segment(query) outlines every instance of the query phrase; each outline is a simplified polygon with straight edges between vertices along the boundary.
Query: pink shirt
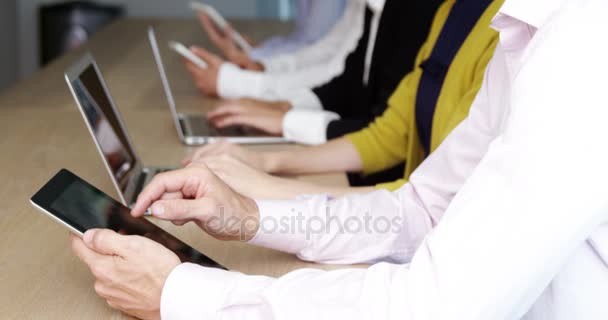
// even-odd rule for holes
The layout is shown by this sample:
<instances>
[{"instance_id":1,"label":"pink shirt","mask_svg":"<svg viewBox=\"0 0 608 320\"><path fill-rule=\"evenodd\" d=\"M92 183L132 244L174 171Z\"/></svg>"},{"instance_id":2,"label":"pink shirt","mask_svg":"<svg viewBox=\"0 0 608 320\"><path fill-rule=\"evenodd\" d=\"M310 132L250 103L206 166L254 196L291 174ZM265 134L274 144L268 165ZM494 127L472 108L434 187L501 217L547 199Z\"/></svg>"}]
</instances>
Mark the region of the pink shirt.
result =
<instances>
[{"instance_id":1,"label":"pink shirt","mask_svg":"<svg viewBox=\"0 0 608 320\"><path fill-rule=\"evenodd\" d=\"M494 21L494 27L501 32L500 44L488 68L485 81L468 117L411 177L411 183L394 193L384 191L335 199L320 195L289 201L258 201L263 226L251 243L296 254L304 260L332 263L377 263L367 269L331 271L299 270L277 279L208 269L190 264L179 265L170 275L163 290L161 309L163 319L547 319L608 319L608 197L605 190L608 177L608 109L605 104L608 47L603 40L608 23L605 17L608 7L606 0L508 0ZM272 227L280 218L294 218L299 213L309 229L282 230ZM334 223L332 227L319 231L324 222ZM369 229L359 227L367 220L373 227Z\"/></svg>"}]
</instances>

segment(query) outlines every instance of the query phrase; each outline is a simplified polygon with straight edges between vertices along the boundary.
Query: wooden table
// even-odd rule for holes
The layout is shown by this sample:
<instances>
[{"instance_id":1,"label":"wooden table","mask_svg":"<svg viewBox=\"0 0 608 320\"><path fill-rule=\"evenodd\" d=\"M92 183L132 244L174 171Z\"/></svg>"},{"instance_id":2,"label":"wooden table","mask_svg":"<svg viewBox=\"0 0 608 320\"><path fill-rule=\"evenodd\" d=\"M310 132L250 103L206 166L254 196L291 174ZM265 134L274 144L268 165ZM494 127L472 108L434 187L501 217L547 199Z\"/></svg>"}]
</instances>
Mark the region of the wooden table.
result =
<instances>
[{"instance_id":1,"label":"wooden table","mask_svg":"<svg viewBox=\"0 0 608 320\"><path fill-rule=\"evenodd\" d=\"M93 279L86 268L70 253L67 230L30 207L27 199L61 168L68 168L112 196L116 194L73 100L63 79L63 70L87 50L94 53L137 149L146 165L177 165L184 156L193 150L180 144L173 126L146 34L146 27L150 24L155 25L162 45L170 39L191 43L206 44L206 38L194 20L121 20L100 33L85 47L62 58L25 81L0 94L0 236L0 319L124 319L124 315L109 308L93 291ZM232 269L251 274L279 276L298 268L307 267L331 269L335 267L303 263L292 256L239 243L223 243L210 238L192 225L178 228L168 224L161 225L191 245ZM217 102L202 97L195 88L177 56L163 48L163 52L180 111L201 112ZM238 29L245 30L255 39L260 39L278 30L284 30L286 26L276 22L254 22L240 21L235 23ZM313 181L337 185L347 184L344 175L308 177ZM262 146L258 148L277 148L277 146ZM296 146L279 146L286 149Z\"/></svg>"}]
</instances>

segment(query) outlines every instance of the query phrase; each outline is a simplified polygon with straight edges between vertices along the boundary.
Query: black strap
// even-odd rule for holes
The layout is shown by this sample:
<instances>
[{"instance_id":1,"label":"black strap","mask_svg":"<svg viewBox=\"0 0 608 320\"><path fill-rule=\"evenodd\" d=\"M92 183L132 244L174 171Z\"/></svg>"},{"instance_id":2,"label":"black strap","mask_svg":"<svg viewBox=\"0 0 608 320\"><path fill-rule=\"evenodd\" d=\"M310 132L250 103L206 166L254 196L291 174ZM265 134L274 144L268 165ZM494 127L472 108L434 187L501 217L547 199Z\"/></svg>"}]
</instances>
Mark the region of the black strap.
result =
<instances>
[{"instance_id":1,"label":"black strap","mask_svg":"<svg viewBox=\"0 0 608 320\"><path fill-rule=\"evenodd\" d=\"M420 66L423 72L419 85L416 101L416 120L421 142L427 154L430 152L431 146L432 129L434 116L438 100L449 69L458 52L477 23L488 7L492 4L493 0L458 0L454 5L440 34L433 50L429 58L423 62Z\"/></svg>"}]
</instances>

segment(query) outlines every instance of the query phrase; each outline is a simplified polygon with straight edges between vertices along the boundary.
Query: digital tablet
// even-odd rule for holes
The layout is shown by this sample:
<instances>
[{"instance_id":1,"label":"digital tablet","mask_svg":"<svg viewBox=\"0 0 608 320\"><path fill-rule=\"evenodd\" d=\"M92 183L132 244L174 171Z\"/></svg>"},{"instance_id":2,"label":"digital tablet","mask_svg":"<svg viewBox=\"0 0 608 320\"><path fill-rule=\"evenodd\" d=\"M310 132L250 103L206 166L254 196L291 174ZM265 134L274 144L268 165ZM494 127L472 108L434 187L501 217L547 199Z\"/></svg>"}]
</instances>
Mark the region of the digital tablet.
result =
<instances>
[{"instance_id":1,"label":"digital tablet","mask_svg":"<svg viewBox=\"0 0 608 320\"><path fill-rule=\"evenodd\" d=\"M45 214L69 229L73 233L81 237L90 229L109 229L121 234L142 236L158 242L176 254L182 262L188 262L198 264L207 267L217 268L226 270L226 268L186 244L146 219L132 217L129 209L74 174L64 169L59 172L31 198L32 205Z\"/></svg>"},{"instance_id":2,"label":"digital tablet","mask_svg":"<svg viewBox=\"0 0 608 320\"><path fill-rule=\"evenodd\" d=\"M202 69L206 69L208 68L208 64L203 60L199 57L197 56L184 45L180 43L175 41L171 41L170 43L169 41L169 46L171 49L197 66Z\"/></svg>"},{"instance_id":3,"label":"digital tablet","mask_svg":"<svg viewBox=\"0 0 608 320\"><path fill-rule=\"evenodd\" d=\"M193 10L201 12L207 15L216 25L220 30L224 31L228 25L228 23L222 15L213 7L207 4L202 3L194 1L190 3L190 6ZM235 30L233 30L232 35L233 40L241 49L247 53L249 53L252 49L251 45L247 42L243 36Z\"/></svg>"}]
</instances>

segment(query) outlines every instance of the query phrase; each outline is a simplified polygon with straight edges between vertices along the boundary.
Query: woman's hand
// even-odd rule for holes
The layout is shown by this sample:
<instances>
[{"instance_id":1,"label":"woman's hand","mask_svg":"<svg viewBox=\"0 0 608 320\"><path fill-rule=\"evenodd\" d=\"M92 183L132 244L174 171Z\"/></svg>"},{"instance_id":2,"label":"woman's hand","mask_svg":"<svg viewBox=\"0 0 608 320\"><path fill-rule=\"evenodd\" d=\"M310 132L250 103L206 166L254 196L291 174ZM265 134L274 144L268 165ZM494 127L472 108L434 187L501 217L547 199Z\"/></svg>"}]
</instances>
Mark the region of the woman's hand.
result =
<instances>
[{"instance_id":1,"label":"woman's hand","mask_svg":"<svg viewBox=\"0 0 608 320\"><path fill-rule=\"evenodd\" d=\"M219 142L203 146L196 150L193 154L182 161L182 165L186 166L193 162L204 162L205 159L226 155L232 157L253 168L265 172L271 172L270 167L269 158L267 153L255 151L223 140Z\"/></svg>"},{"instance_id":2,"label":"woman's hand","mask_svg":"<svg viewBox=\"0 0 608 320\"><path fill-rule=\"evenodd\" d=\"M206 69L201 68L188 60L184 59L187 69L190 73L198 89L207 96L218 97L218 88L217 90L218 82L219 70L224 61L219 57L210 53L204 49L194 46L190 49L192 53L199 57L209 65Z\"/></svg>"},{"instance_id":3,"label":"woman's hand","mask_svg":"<svg viewBox=\"0 0 608 320\"><path fill-rule=\"evenodd\" d=\"M209 121L217 127L221 128L238 125L254 128L270 134L279 136L283 134L283 120L290 107L287 103L282 103L266 102L249 99L239 99L241 100L230 101L225 103L207 114Z\"/></svg>"},{"instance_id":4,"label":"woman's hand","mask_svg":"<svg viewBox=\"0 0 608 320\"><path fill-rule=\"evenodd\" d=\"M223 54L226 59L244 69L255 71L264 71L263 65L251 59L249 55L238 46L234 41L232 35L234 31L230 25L227 26L225 30L219 30L214 22L204 13L198 13L197 15L200 22L207 34L209 38L214 44Z\"/></svg>"},{"instance_id":5,"label":"woman's hand","mask_svg":"<svg viewBox=\"0 0 608 320\"><path fill-rule=\"evenodd\" d=\"M233 156L224 154L220 156L208 157L197 161L205 165L233 189L239 193L245 196L257 199L282 199L281 180L278 178L256 169L244 163Z\"/></svg>"}]
</instances>

